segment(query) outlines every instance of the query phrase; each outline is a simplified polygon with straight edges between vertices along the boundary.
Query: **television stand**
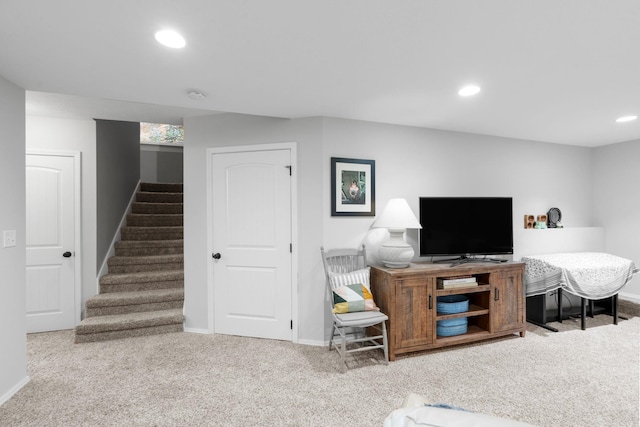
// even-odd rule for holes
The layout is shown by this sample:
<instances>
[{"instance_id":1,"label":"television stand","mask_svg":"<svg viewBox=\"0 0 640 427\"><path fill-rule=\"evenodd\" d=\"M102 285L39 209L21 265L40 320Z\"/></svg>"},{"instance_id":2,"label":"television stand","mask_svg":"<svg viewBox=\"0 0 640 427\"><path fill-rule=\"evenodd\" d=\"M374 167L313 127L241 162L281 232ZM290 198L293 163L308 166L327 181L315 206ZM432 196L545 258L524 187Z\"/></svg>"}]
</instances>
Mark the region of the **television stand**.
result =
<instances>
[{"instance_id":1,"label":"television stand","mask_svg":"<svg viewBox=\"0 0 640 427\"><path fill-rule=\"evenodd\" d=\"M450 267L454 267L462 264L469 263L480 263L484 262L489 263L499 263L506 262L506 259L488 258L480 258L466 255L462 255L456 258L455 258L432 261L436 264L445 263L450 264Z\"/></svg>"},{"instance_id":2,"label":"television stand","mask_svg":"<svg viewBox=\"0 0 640 427\"><path fill-rule=\"evenodd\" d=\"M428 263L413 263L407 268L400 269L372 266L370 272L371 291L376 303L387 316L388 346L389 361L394 361L398 355L462 344L474 343L502 336L517 334L524 338L526 332L525 309L525 299L523 284L524 263L506 262L498 264L468 264L452 268L447 265ZM468 308L462 312L452 313L439 311L439 297L462 295L468 300ZM466 318L467 329L459 334L443 334L438 329L439 321ZM438 279L447 279L460 276L474 276L477 282L470 286L438 289Z\"/></svg>"}]
</instances>

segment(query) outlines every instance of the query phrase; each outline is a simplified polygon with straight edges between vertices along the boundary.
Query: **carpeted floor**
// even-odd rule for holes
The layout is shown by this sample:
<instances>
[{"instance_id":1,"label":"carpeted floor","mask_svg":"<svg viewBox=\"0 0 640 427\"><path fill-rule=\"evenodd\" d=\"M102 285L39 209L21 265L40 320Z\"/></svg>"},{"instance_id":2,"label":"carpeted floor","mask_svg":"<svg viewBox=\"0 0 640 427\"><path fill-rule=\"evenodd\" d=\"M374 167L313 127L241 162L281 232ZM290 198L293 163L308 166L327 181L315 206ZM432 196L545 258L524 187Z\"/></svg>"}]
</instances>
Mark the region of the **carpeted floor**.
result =
<instances>
[{"instance_id":1,"label":"carpeted floor","mask_svg":"<svg viewBox=\"0 0 640 427\"><path fill-rule=\"evenodd\" d=\"M361 359L351 361L350 371L342 375L338 355L324 348L274 341L229 336L176 333L78 345L73 343L73 331L29 335L28 340L30 382L10 400L0 407L0 426L381 426L385 417L411 392L423 395L433 403L446 403L471 410L524 421L542 426L638 426L640 331L640 317L635 317L612 326L610 317L602 315L588 321L588 330L581 331L578 320L565 321L557 334L529 324L525 339L514 336L478 344L402 357L387 366L361 353Z\"/></svg>"}]
</instances>

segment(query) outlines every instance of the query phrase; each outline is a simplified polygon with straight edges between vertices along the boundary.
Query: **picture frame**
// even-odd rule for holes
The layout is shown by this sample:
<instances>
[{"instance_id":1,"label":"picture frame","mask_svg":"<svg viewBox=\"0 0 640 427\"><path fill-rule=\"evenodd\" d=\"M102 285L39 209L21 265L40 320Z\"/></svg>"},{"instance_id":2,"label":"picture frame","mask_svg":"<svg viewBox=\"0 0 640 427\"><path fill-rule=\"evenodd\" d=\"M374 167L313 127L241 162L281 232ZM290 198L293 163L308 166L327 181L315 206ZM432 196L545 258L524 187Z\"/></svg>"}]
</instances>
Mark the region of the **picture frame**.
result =
<instances>
[{"instance_id":1,"label":"picture frame","mask_svg":"<svg viewBox=\"0 0 640 427\"><path fill-rule=\"evenodd\" d=\"M331 216L375 216L375 161L371 160L331 157Z\"/></svg>"}]
</instances>

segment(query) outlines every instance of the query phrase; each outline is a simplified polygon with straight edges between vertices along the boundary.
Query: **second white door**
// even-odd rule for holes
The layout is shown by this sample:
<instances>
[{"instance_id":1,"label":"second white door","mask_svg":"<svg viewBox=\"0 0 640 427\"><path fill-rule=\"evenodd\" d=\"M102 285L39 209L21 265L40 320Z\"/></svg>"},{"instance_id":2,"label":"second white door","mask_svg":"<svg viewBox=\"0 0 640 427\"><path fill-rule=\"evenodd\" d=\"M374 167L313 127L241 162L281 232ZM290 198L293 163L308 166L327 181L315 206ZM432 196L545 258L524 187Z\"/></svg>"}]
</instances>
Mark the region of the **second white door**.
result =
<instances>
[{"instance_id":1,"label":"second white door","mask_svg":"<svg viewBox=\"0 0 640 427\"><path fill-rule=\"evenodd\" d=\"M285 149L274 150L222 153L213 153L211 162L212 220L214 309L215 333L285 340L292 340L292 263L291 242L292 231L291 208L291 151Z\"/></svg>"},{"instance_id":2,"label":"second white door","mask_svg":"<svg viewBox=\"0 0 640 427\"><path fill-rule=\"evenodd\" d=\"M76 309L76 287L75 278L77 266L75 256L75 226L76 194L74 156L27 154L26 160L26 298L27 332L40 332L74 328L80 311Z\"/></svg>"}]
</instances>

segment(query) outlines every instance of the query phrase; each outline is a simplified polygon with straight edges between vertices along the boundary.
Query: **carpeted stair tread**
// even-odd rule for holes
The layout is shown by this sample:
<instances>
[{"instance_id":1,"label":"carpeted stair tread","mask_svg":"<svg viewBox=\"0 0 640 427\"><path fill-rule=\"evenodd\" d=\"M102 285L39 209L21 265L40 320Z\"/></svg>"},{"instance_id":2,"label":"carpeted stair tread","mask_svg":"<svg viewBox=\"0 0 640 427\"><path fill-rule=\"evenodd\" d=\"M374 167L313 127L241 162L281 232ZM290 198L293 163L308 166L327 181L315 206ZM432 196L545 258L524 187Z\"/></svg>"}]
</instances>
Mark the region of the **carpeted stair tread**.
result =
<instances>
[{"instance_id":1,"label":"carpeted stair tread","mask_svg":"<svg viewBox=\"0 0 640 427\"><path fill-rule=\"evenodd\" d=\"M163 334L183 332L183 325L176 323L165 325L140 328L111 331L85 334L75 334L74 339L75 344L87 343L105 341L120 339Z\"/></svg>"},{"instance_id":2,"label":"carpeted stair tread","mask_svg":"<svg viewBox=\"0 0 640 427\"><path fill-rule=\"evenodd\" d=\"M182 325L184 318L183 309L172 309L168 310L112 315L100 316L85 318L76 328L76 335L79 335L112 331L118 331L176 324Z\"/></svg>"},{"instance_id":3,"label":"carpeted stair tread","mask_svg":"<svg viewBox=\"0 0 640 427\"><path fill-rule=\"evenodd\" d=\"M159 226L183 226L183 214L128 214L127 217L126 222L128 226L148 227Z\"/></svg>"},{"instance_id":4,"label":"carpeted stair tread","mask_svg":"<svg viewBox=\"0 0 640 427\"><path fill-rule=\"evenodd\" d=\"M183 193L183 183L162 183L140 182L140 190L146 192L162 192Z\"/></svg>"},{"instance_id":5,"label":"carpeted stair tread","mask_svg":"<svg viewBox=\"0 0 640 427\"><path fill-rule=\"evenodd\" d=\"M168 255L155 255L133 256L115 256L108 259L108 268L110 273L118 274L144 272L172 270L182 270L184 267L183 254L170 254Z\"/></svg>"},{"instance_id":6,"label":"carpeted stair tread","mask_svg":"<svg viewBox=\"0 0 640 427\"><path fill-rule=\"evenodd\" d=\"M132 203L132 213L137 214L183 214L183 203L160 203L138 202L139 201Z\"/></svg>"},{"instance_id":7,"label":"carpeted stair tread","mask_svg":"<svg viewBox=\"0 0 640 427\"><path fill-rule=\"evenodd\" d=\"M166 270L164 271L141 272L133 273L108 273L100 278L100 284L122 284L135 282L136 283L144 283L160 281L179 280L184 280L184 272L180 270Z\"/></svg>"},{"instance_id":8,"label":"carpeted stair tread","mask_svg":"<svg viewBox=\"0 0 640 427\"><path fill-rule=\"evenodd\" d=\"M175 240L183 238L183 226L155 227L135 227L125 226L121 228L121 240Z\"/></svg>"},{"instance_id":9,"label":"carpeted stair tread","mask_svg":"<svg viewBox=\"0 0 640 427\"><path fill-rule=\"evenodd\" d=\"M157 303L171 301L179 301L184 299L184 288L169 288L163 289L140 291L111 293L101 294L89 298L86 304L87 309L111 306L123 306L137 304Z\"/></svg>"},{"instance_id":10,"label":"carpeted stair tread","mask_svg":"<svg viewBox=\"0 0 640 427\"><path fill-rule=\"evenodd\" d=\"M173 240L158 240L136 241L121 241L116 242L116 248L156 248L172 246L176 246L183 247L184 243L183 239L177 239Z\"/></svg>"},{"instance_id":11,"label":"carpeted stair tread","mask_svg":"<svg viewBox=\"0 0 640 427\"><path fill-rule=\"evenodd\" d=\"M115 243L115 256L136 256L157 255L180 254L184 252L183 245L184 247L183 240L178 240L121 240Z\"/></svg>"},{"instance_id":12,"label":"carpeted stair tread","mask_svg":"<svg viewBox=\"0 0 640 427\"><path fill-rule=\"evenodd\" d=\"M152 192L138 191L136 194L136 202L161 203L183 203L183 193L156 192Z\"/></svg>"},{"instance_id":13,"label":"carpeted stair tread","mask_svg":"<svg viewBox=\"0 0 640 427\"><path fill-rule=\"evenodd\" d=\"M178 263L183 262L184 257L183 254L170 254L168 255L160 255L138 256L133 257L129 256L114 256L109 258L108 263L109 266L116 265L146 264Z\"/></svg>"}]
</instances>

